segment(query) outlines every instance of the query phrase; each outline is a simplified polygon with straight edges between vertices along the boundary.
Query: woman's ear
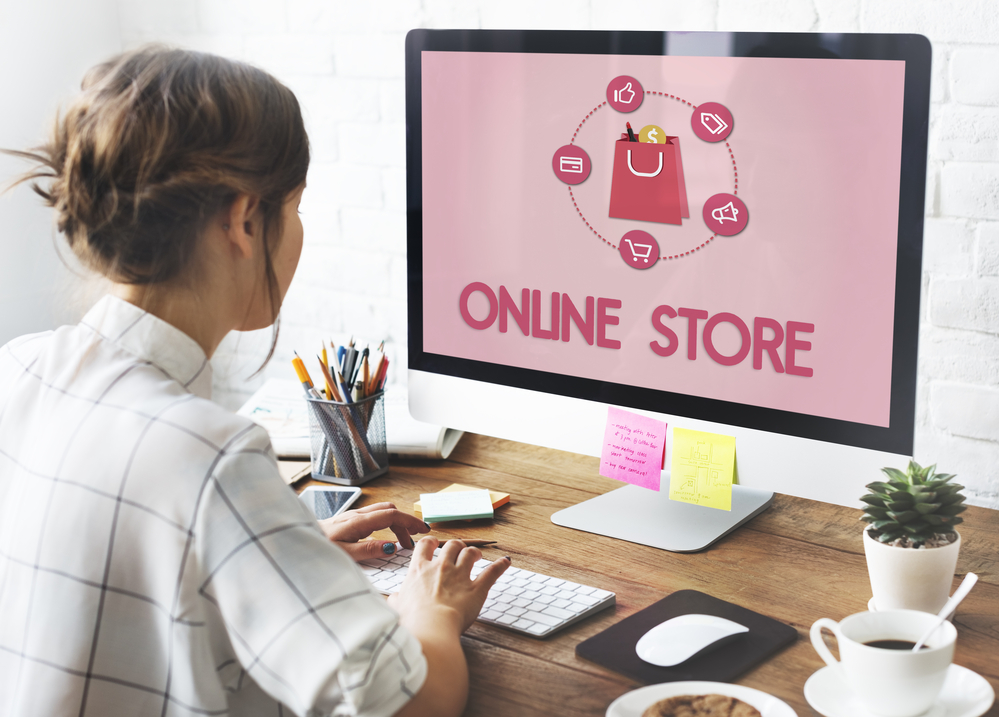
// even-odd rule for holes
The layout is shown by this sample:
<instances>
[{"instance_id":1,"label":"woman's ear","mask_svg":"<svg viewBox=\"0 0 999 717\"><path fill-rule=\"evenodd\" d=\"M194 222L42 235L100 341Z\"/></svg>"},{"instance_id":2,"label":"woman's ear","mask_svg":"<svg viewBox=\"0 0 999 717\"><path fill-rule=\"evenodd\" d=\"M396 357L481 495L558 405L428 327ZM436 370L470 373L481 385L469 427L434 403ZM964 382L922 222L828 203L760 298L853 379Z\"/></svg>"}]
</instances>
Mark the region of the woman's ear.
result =
<instances>
[{"instance_id":1,"label":"woman's ear","mask_svg":"<svg viewBox=\"0 0 999 717\"><path fill-rule=\"evenodd\" d=\"M222 228L232 250L236 252L243 258L248 259L253 257L255 238L259 235L261 219L259 209L259 199L241 193L233 202L227 211L223 212L223 221Z\"/></svg>"}]
</instances>

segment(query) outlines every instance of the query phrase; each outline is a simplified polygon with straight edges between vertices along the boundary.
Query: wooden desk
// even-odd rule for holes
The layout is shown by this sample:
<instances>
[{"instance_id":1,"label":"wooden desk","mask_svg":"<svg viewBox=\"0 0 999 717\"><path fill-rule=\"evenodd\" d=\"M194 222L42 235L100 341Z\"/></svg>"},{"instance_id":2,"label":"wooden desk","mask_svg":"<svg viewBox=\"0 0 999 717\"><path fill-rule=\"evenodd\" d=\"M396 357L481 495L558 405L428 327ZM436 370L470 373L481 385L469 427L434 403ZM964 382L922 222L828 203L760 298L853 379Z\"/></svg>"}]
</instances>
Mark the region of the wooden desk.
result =
<instances>
[{"instance_id":1,"label":"wooden desk","mask_svg":"<svg viewBox=\"0 0 999 717\"><path fill-rule=\"evenodd\" d=\"M575 645L678 589L695 589L773 617L797 628L798 641L738 679L739 683L771 693L791 705L801 717L815 715L803 697L804 681L824 664L809 643L808 629L819 616L837 619L864 610L871 593L864 559L858 510L780 495L768 510L703 553L673 553L555 526L549 517L558 510L621 486L598 475L598 459L468 434L446 462L393 464L388 475L364 486L364 504L387 500L408 511L420 493L436 491L456 482L510 492L512 503L498 510L495 520L470 523L459 531L435 531L436 535L499 540L497 547L482 550L487 559L510 554L513 565L616 592L617 605L542 641L476 622L462 640L471 670L471 694L465 715L502 716L601 715L617 696L642 685L575 656ZM999 694L999 511L969 507L962 530L963 543L957 573L976 572L981 580L959 609L955 623L959 634L955 662L985 676ZM999 705L993 705L987 716L999 717Z\"/></svg>"}]
</instances>

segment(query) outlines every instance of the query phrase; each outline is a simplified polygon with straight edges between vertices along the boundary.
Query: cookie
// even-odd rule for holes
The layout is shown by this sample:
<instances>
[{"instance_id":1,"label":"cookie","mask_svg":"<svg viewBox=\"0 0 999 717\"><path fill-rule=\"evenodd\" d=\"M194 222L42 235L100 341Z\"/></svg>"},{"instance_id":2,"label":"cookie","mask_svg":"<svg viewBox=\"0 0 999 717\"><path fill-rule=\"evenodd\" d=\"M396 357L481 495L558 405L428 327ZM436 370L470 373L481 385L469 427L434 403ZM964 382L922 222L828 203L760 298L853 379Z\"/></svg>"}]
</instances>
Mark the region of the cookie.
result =
<instances>
[{"instance_id":1,"label":"cookie","mask_svg":"<svg viewBox=\"0 0 999 717\"><path fill-rule=\"evenodd\" d=\"M762 717L759 711L739 699L716 694L707 695L685 695L668 698L652 704L643 712L642 717Z\"/></svg>"}]
</instances>

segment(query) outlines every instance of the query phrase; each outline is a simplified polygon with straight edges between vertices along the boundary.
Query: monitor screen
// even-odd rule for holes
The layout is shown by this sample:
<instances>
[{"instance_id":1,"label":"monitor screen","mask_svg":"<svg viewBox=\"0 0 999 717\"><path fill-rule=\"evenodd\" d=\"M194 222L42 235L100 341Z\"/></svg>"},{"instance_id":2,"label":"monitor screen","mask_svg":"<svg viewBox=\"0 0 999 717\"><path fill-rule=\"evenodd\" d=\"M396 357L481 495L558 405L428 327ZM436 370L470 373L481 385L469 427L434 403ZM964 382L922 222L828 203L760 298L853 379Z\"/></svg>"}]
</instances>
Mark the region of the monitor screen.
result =
<instances>
[{"instance_id":1,"label":"monitor screen","mask_svg":"<svg viewBox=\"0 0 999 717\"><path fill-rule=\"evenodd\" d=\"M900 454L912 453L930 46L919 36L693 33L415 32L409 36L408 99L410 222L410 369L813 440Z\"/></svg>"}]
</instances>

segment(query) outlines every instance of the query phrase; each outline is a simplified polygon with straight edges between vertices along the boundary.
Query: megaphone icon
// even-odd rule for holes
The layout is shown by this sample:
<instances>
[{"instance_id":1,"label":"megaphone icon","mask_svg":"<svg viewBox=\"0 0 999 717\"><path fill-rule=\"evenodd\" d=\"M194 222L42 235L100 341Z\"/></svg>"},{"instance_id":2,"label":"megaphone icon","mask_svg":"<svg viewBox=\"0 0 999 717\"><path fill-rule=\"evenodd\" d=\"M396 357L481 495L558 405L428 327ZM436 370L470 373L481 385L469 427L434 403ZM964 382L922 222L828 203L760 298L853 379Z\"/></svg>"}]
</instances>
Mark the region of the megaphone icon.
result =
<instances>
[{"instance_id":1,"label":"megaphone icon","mask_svg":"<svg viewBox=\"0 0 999 717\"><path fill-rule=\"evenodd\" d=\"M727 221L737 222L739 211L734 205L732 201L729 201L726 205L717 208L712 211L711 214L714 219L720 223Z\"/></svg>"}]
</instances>

